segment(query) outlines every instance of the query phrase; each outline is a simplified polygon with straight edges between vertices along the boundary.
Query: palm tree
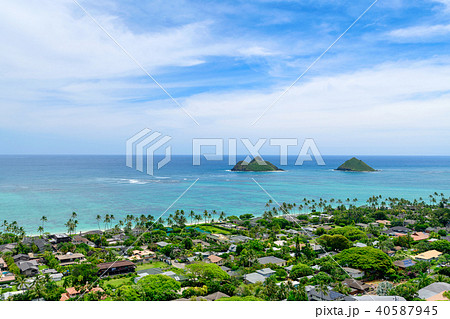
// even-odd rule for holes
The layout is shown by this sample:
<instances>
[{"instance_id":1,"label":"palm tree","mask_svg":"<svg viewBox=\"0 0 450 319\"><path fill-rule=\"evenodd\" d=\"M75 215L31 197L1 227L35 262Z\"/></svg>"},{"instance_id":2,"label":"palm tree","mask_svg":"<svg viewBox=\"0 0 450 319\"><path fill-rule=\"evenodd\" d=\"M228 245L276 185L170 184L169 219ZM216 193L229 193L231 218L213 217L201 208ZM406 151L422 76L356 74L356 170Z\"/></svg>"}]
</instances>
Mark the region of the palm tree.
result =
<instances>
[{"instance_id":1,"label":"palm tree","mask_svg":"<svg viewBox=\"0 0 450 319\"><path fill-rule=\"evenodd\" d=\"M15 280L17 284L17 288L22 289L25 287L26 281L25 277L23 276L17 276Z\"/></svg>"},{"instance_id":2,"label":"palm tree","mask_svg":"<svg viewBox=\"0 0 450 319\"><path fill-rule=\"evenodd\" d=\"M39 226L37 230L40 234L42 237L42 233L44 232L44 230L43 226Z\"/></svg>"},{"instance_id":3,"label":"palm tree","mask_svg":"<svg viewBox=\"0 0 450 319\"><path fill-rule=\"evenodd\" d=\"M226 218L226 216L224 212L222 211L219 216L219 220L222 221L224 221Z\"/></svg>"},{"instance_id":4,"label":"palm tree","mask_svg":"<svg viewBox=\"0 0 450 319\"><path fill-rule=\"evenodd\" d=\"M322 299L324 299L324 297L329 291L328 286L324 281L320 281L317 286L316 290L322 294Z\"/></svg>"},{"instance_id":5,"label":"palm tree","mask_svg":"<svg viewBox=\"0 0 450 319\"><path fill-rule=\"evenodd\" d=\"M208 213L206 209L203 213L203 215L205 219L205 223L207 223L207 221Z\"/></svg>"},{"instance_id":6,"label":"palm tree","mask_svg":"<svg viewBox=\"0 0 450 319\"><path fill-rule=\"evenodd\" d=\"M42 223L42 232L44 232L44 225L48 220L46 216L42 216L40 220ZM42 233L41 234L42 236Z\"/></svg>"},{"instance_id":7,"label":"palm tree","mask_svg":"<svg viewBox=\"0 0 450 319\"><path fill-rule=\"evenodd\" d=\"M8 226L8 224L7 220L4 220L2 224L3 230L4 233L7 228Z\"/></svg>"},{"instance_id":8,"label":"palm tree","mask_svg":"<svg viewBox=\"0 0 450 319\"><path fill-rule=\"evenodd\" d=\"M76 212L72 212L71 218L73 219L77 218L77 213Z\"/></svg>"},{"instance_id":9,"label":"palm tree","mask_svg":"<svg viewBox=\"0 0 450 319\"><path fill-rule=\"evenodd\" d=\"M195 215L195 218L197 222L197 224L201 221L202 217L199 213L198 215Z\"/></svg>"},{"instance_id":10,"label":"palm tree","mask_svg":"<svg viewBox=\"0 0 450 319\"><path fill-rule=\"evenodd\" d=\"M99 231L101 229L100 226L101 216L99 215L96 216L96 222L97 220Z\"/></svg>"},{"instance_id":11,"label":"palm tree","mask_svg":"<svg viewBox=\"0 0 450 319\"><path fill-rule=\"evenodd\" d=\"M105 226L105 230L109 229L108 228L108 225L110 222L111 221L110 216L109 214L106 214L103 223L104 221Z\"/></svg>"}]
</instances>

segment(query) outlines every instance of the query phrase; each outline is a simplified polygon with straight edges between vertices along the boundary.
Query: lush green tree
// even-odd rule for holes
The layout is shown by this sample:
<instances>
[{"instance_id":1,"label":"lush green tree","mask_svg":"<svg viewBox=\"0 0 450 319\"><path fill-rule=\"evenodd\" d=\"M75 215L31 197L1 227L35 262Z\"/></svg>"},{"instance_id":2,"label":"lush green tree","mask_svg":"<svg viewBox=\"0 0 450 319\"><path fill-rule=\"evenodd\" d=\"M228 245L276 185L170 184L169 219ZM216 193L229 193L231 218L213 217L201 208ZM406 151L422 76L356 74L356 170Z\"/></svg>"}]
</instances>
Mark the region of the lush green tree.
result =
<instances>
[{"instance_id":1,"label":"lush green tree","mask_svg":"<svg viewBox=\"0 0 450 319\"><path fill-rule=\"evenodd\" d=\"M352 247L352 244L350 240L346 237L342 235L337 234L335 235L323 235L318 239L320 244L324 246L327 250L338 251L340 251Z\"/></svg>"},{"instance_id":2,"label":"lush green tree","mask_svg":"<svg viewBox=\"0 0 450 319\"><path fill-rule=\"evenodd\" d=\"M325 284L328 285L332 282L333 282L333 278L331 276L324 272L319 272L319 273L315 275L310 279L310 283L313 285Z\"/></svg>"},{"instance_id":3,"label":"lush green tree","mask_svg":"<svg viewBox=\"0 0 450 319\"><path fill-rule=\"evenodd\" d=\"M405 298L406 300L411 301L413 300L416 294L418 289L416 285L407 282L396 286L389 291L387 295L396 296L400 296Z\"/></svg>"},{"instance_id":4,"label":"lush green tree","mask_svg":"<svg viewBox=\"0 0 450 319\"><path fill-rule=\"evenodd\" d=\"M439 240L430 243L430 248L433 249L437 250L444 253L450 253L450 242L449 242L445 240Z\"/></svg>"},{"instance_id":5,"label":"lush green tree","mask_svg":"<svg viewBox=\"0 0 450 319\"><path fill-rule=\"evenodd\" d=\"M75 286L82 286L89 282L90 283L94 282L98 278L97 274L99 270L95 264L87 263L83 263L81 264L77 264L73 265L69 271L70 275L66 279L68 284Z\"/></svg>"},{"instance_id":6,"label":"lush green tree","mask_svg":"<svg viewBox=\"0 0 450 319\"><path fill-rule=\"evenodd\" d=\"M380 250L372 247L352 247L341 252L335 256L335 260L341 265L364 270L368 273L371 273L379 277L383 277L389 270L393 268L393 264L389 256Z\"/></svg>"},{"instance_id":7,"label":"lush green tree","mask_svg":"<svg viewBox=\"0 0 450 319\"><path fill-rule=\"evenodd\" d=\"M246 213L248 214L243 214L238 217L242 220L246 220L250 219L254 217L254 215L252 214ZM233 217L232 215L231 217Z\"/></svg>"},{"instance_id":8,"label":"lush green tree","mask_svg":"<svg viewBox=\"0 0 450 319\"><path fill-rule=\"evenodd\" d=\"M229 275L224 271L217 265L212 263L198 262L186 266L186 268L189 272L190 276L194 279L196 279L201 282L210 281L222 281L229 278Z\"/></svg>"},{"instance_id":9,"label":"lush green tree","mask_svg":"<svg viewBox=\"0 0 450 319\"><path fill-rule=\"evenodd\" d=\"M328 233L331 235L335 235L337 234L342 235L348 238L349 240L354 241L362 239L367 237L365 233L363 231L356 227L352 226L346 226L342 227L337 227L333 229L331 229Z\"/></svg>"},{"instance_id":10,"label":"lush green tree","mask_svg":"<svg viewBox=\"0 0 450 319\"><path fill-rule=\"evenodd\" d=\"M193 245L192 239L188 237L183 240L183 244L184 248L188 250L192 249Z\"/></svg>"},{"instance_id":11,"label":"lush green tree","mask_svg":"<svg viewBox=\"0 0 450 319\"><path fill-rule=\"evenodd\" d=\"M163 275L149 275L139 280L137 286L142 288L144 300L155 301L166 301L176 299L178 296L178 292L181 288L181 284L175 280L167 276Z\"/></svg>"},{"instance_id":12,"label":"lush green tree","mask_svg":"<svg viewBox=\"0 0 450 319\"><path fill-rule=\"evenodd\" d=\"M276 269L275 278L276 276L277 280L285 280L287 276L287 272L284 269L280 268L278 269Z\"/></svg>"},{"instance_id":13,"label":"lush green tree","mask_svg":"<svg viewBox=\"0 0 450 319\"><path fill-rule=\"evenodd\" d=\"M202 287L190 287L186 289L182 292L182 297L185 298L189 298L193 296L202 296L207 295L208 291L207 285Z\"/></svg>"},{"instance_id":14,"label":"lush green tree","mask_svg":"<svg viewBox=\"0 0 450 319\"><path fill-rule=\"evenodd\" d=\"M290 278L296 279L302 277L312 275L314 272L312 268L305 264L300 264L302 263L295 265L292 269L289 276L290 276Z\"/></svg>"},{"instance_id":15,"label":"lush green tree","mask_svg":"<svg viewBox=\"0 0 450 319\"><path fill-rule=\"evenodd\" d=\"M139 291L137 286L124 285L119 287L115 290L113 295L113 299L119 301L136 301L143 300L143 296L141 295L143 290Z\"/></svg>"}]
</instances>

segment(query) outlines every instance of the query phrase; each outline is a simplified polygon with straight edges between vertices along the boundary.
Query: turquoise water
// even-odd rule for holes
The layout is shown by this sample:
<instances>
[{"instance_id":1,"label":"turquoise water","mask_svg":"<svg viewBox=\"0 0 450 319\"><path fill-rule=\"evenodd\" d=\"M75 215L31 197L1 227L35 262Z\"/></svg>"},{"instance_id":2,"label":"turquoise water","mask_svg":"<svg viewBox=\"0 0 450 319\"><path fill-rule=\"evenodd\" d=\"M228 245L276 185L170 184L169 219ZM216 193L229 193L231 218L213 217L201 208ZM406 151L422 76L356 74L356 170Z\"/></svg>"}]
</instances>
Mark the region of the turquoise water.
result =
<instances>
[{"instance_id":1,"label":"turquoise water","mask_svg":"<svg viewBox=\"0 0 450 319\"><path fill-rule=\"evenodd\" d=\"M248 213L261 214L269 197L252 179L253 178L279 202L299 202L303 199L358 198L361 205L371 195L382 195L386 197L423 198L434 192L449 194L450 186L450 157L402 157L360 156L359 158L380 171L372 173L356 173L333 171L351 156L323 156L327 166L318 166L310 162L302 166L294 166L295 158L290 158L284 172L253 173L245 172L230 172L227 162L203 161L201 166L192 166L192 159L188 156L174 156L169 164L150 176L125 166L125 156L0 156L0 220L16 221L29 232L36 233L41 215L47 216L46 232L65 231L64 224L73 211L77 212L79 223L78 230L97 229L96 214L113 214L117 219L129 214L152 214L158 217L198 178L198 182L168 211L167 215L177 209L193 210L199 213L208 210L224 211L227 215ZM277 157L264 157L276 165L279 161Z\"/></svg>"}]
</instances>

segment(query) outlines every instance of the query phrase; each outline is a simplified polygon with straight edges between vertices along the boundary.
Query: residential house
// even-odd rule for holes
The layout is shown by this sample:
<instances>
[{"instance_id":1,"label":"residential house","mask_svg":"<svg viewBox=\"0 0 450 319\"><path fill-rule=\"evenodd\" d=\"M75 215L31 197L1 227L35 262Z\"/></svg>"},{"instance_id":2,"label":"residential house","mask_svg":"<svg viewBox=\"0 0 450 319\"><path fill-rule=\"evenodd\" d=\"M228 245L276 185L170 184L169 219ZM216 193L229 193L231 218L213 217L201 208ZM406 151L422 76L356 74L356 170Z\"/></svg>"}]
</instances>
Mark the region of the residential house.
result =
<instances>
[{"instance_id":1,"label":"residential house","mask_svg":"<svg viewBox=\"0 0 450 319\"><path fill-rule=\"evenodd\" d=\"M411 229L410 229L406 227L400 226L397 226L389 228L389 231L396 233L403 234L407 234L411 232Z\"/></svg>"},{"instance_id":2,"label":"residential house","mask_svg":"<svg viewBox=\"0 0 450 319\"><path fill-rule=\"evenodd\" d=\"M66 234L62 233L64 234L55 234L50 236L50 238L52 238L51 242L55 244L57 244L66 242L70 242L72 239L71 237Z\"/></svg>"},{"instance_id":3,"label":"residential house","mask_svg":"<svg viewBox=\"0 0 450 319\"><path fill-rule=\"evenodd\" d=\"M424 252L413 257L416 260L429 261L436 260L442 253L436 250L431 250Z\"/></svg>"},{"instance_id":4,"label":"residential house","mask_svg":"<svg viewBox=\"0 0 450 319\"><path fill-rule=\"evenodd\" d=\"M223 242L227 242L229 240L228 237L222 234L208 234L206 237L211 240L217 242L221 243Z\"/></svg>"},{"instance_id":5,"label":"residential house","mask_svg":"<svg viewBox=\"0 0 450 319\"><path fill-rule=\"evenodd\" d=\"M244 275L244 279L245 283L250 284L254 284L258 282L262 282L263 283L268 278L256 272L253 273L251 273Z\"/></svg>"},{"instance_id":6,"label":"residential house","mask_svg":"<svg viewBox=\"0 0 450 319\"><path fill-rule=\"evenodd\" d=\"M169 271L161 273L161 275L164 275L169 277L179 282L183 282L187 280L188 280L188 278L182 275L176 274L176 273L172 271Z\"/></svg>"},{"instance_id":7,"label":"residential house","mask_svg":"<svg viewBox=\"0 0 450 319\"><path fill-rule=\"evenodd\" d=\"M19 262L28 261L30 260L30 256L26 254L18 254L14 256L13 255L13 259L16 264Z\"/></svg>"},{"instance_id":8,"label":"residential house","mask_svg":"<svg viewBox=\"0 0 450 319\"><path fill-rule=\"evenodd\" d=\"M317 244L311 244L310 246L312 250L316 252L321 251L323 251L323 247L321 245Z\"/></svg>"},{"instance_id":9,"label":"residential house","mask_svg":"<svg viewBox=\"0 0 450 319\"><path fill-rule=\"evenodd\" d=\"M196 239L195 239L192 241L194 245L197 245L199 244L203 247L201 248L206 248L210 246L210 244L202 240Z\"/></svg>"},{"instance_id":10,"label":"residential house","mask_svg":"<svg viewBox=\"0 0 450 319\"><path fill-rule=\"evenodd\" d=\"M63 276L63 274L59 273L54 269L44 269L40 272L44 275L46 275L48 274L50 278L54 281L58 281L62 280Z\"/></svg>"},{"instance_id":11,"label":"residential house","mask_svg":"<svg viewBox=\"0 0 450 319\"><path fill-rule=\"evenodd\" d=\"M285 232L292 235L297 235L301 232L298 231L293 229L290 229Z\"/></svg>"},{"instance_id":12,"label":"residential house","mask_svg":"<svg viewBox=\"0 0 450 319\"><path fill-rule=\"evenodd\" d=\"M258 263L262 265L269 264L274 264L280 266L286 266L286 260L281 259L273 256L269 256L265 257L262 257L257 259Z\"/></svg>"},{"instance_id":13,"label":"residential house","mask_svg":"<svg viewBox=\"0 0 450 319\"><path fill-rule=\"evenodd\" d=\"M79 235L75 236L74 236L72 240L72 243L76 245L81 244L85 244L91 247L95 247L95 244L86 238Z\"/></svg>"},{"instance_id":14,"label":"residential house","mask_svg":"<svg viewBox=\"0 0 450 319\"><path fill-rule=\"evenodd\" d=\"M82 294L82 292L78 290L73 287L70 287L66 289L66 293L61 294L61 296L60 301L64 301L68 300L72 298L76 298L78 296ZM103 292L105 291L101 288L99 287L95 287L86 292L86 293Z\"/></svg>"},{"instance_id":15,"label":"residential house","mask_svg":"<svg viewBox=\"0 0 450 319\"><path fill-rule=\"evenodd\" d=\"M353 278L356 279L356 278L360 278L364 277L364 273L365 274L363 270L351 268L349 267L343 267L343 270Z\"/></svg>"},{"instance_id":16,"label":"residential house","mask_svg":"<svg viewBox=\"0 0 450 319\"><path fill-rule=\"evenodd\" d=\"M22 242L23 244L28 246L31 247L34 245L36 246L39 251L39 252L43 252L47 250L50 250L51 252L52 248L51 243L45 239L37 237L25 237Z\"/></svg>"},{"instance_id":17,"label":"residential house","mask_svg":"<svg viewBox=\"0 0 450 319\"><path fill-rule=\"evenodd\" d=\"M238 235L233 235L235 236L230 236L229 241L232 243L236 243L234 244L240 243L244 243L250 241L252 238L246 236Z\"/></svg>"},{"instance_id":18,"label":"residential house","mask_svg":"<svg viewBox=\"0 0 450 319\"><path fill-rule=\"evenodd\" d=\"M5 272L0 272L0 285L3 284L9 283L15 281L15 275L12 273L4 271Z\"/></svg>"},{"instance_id":19,"label":"residential house","mask_svg":"<svg viewBox=\"0 0 450 319\"><path fill-rule=\"evenodd\" d=\"M55 269L47 268L48 269L44 269L40 272L44 275L47 274L51 275L49 274L54 274L58 273Z\"/></svg>"},{"instance_id":20,"label":"residential house","mask_svg":"<svg viewBox=\"0 0 450 319\"><path fill-rule=\"evenodd\" d=\"M120 260L122 261L109 262L98 264L97 267L99 270L98 274L102 276L111 276L120 274L124 274L131 273L135 272L136 265L132 262L127 260Z\"/></svg>"},{"instance_id":21,"label":"residential house","mask_svg":"<svg viewBox=\"0 0 450 319\"><path fill-rule=\"evenodd\" d=\"M10 244L6 244L0 245L0 253L4 254L5 253L12 253L14 249L17 245L17 243L8 243Z\"/></svg>"},{"instance_id":22,"label":"residential house","mask_svg":"<svg viewBox=\"0 0 450 319\"><path fill-rule=\"evenodd\" d=\"M147 249L143 249L145 250L133 250L132 254L128 259L133 261L142 262L146 262L151 260L157 255L154 252Z\"/></svg>"},{"instance_id":23,"label":"residential house","mask_svg":"<svg viewBox=\"0 0 450 319\"><path fill-rule=\"evenodd\" d=\"M346 296L338 292L331 290L324 294L325 293L320 292L315 288L307 292L308 298L311 301L343 301Z\"/></svg>"},{"instance_id":24,"label":"residential house","mask_svg":"<svg viewBox=\"0 0 450 319\"><path fill-rule=\"evenodd\" d=\"M415 262L410 259L403 259L405 260L394 261L393 264L398 267L402 269L405 269L412 266L416 264L416 262Z\"/></svg>"},{"instance_id":25,"label":"residential house","mask_svg":"<svg viewBox=\"0 0 450 319\"><path fill-rule=\"evenodd\" d=\"M208 262L213 263L220 266L223 265L224 261L224 259L218 256L214 255L211 255L207 257Z\"/></svg>"},{"instance_id":26,"label":"residential house","mask_svg":"<svg viewBox=\"0 0 450 319\"><path fill-rule=\"evenodd\" d=\"M58 260L62 266L65 266L74 264L85 261L86 260L84 255L80 253L68 253L65 255L56 255L55 258L58 259Z\"/></svg>"},{"instance_id":27,"label":"residential house","mask_svg":"<svg viewBox=\"0 0 450 319\"><path fill-rule=\"evenodd\" d=\"M170 245L170 244L164 241L160 241L156 243L156 244L158 248L162 248L166 246Z\"/></svg>"},{"instance_id":28,"label":"residential house","mask_svg":"<svg viewBox=\"0 0 450 319\"><path fill-rule=\"evenodd\" d=\"M256 273L257 273L267 278L268 278L276 273L275 271L269 268L265 268L263 269L257 270Z\"/></svg>"},{"instance_id":29,"label":"residential house","mask_svg":"<svg viewBox=\"0 0 450 319\"><path fill-rule=\"evenodd\" d=\"M426 233L420 232L415 232L411 234L411 238L415 241L423 240L428 239L430 235Z\"/></svg>"},{"instance_id":30,"label":"residential house","mask_svg":"<svg viewBox=\"0 0 450 319\"><path fill-rule=\"evenodd\" d=\"M284 240L276 240L278 241L274 241L274 245L281 247L285 245L286 243L286 241Z\"/></svg>"},{"instance_id":31,"label":"residential house","mask_svg":"<svg viewBox=\"0 0 450 319\"><path fill-rule=\"evenodd\" d=\"M442 292L428 298L426 298L426 301L450 301L450 299L444 296L445 291Z\"/></svg>"},{"instance_id":32,"label":"residential house","mask_svg":"<svg viewBox=\"0 0 450 319\"><path fill-rule=\"evenodd\" d=\"M350 288L351 290L350 294L352 295L356 294L365 293L371 289L372 288L371 286L367 284L352 278L346 278L342 283L346 286Z\"/></svg>"},{"instance_id":33,"label":"residential house","mask_svg":"<svg viewBox=\"0 0 450 319\"><path fill-rule=\"evenodd\" d=\"M426 300L444 292L450 290L450 283L440 282L435 282L423 288L418 291L418 295L420 299L424 299Z\"/></svg>"},{"instance_id":34,"label":"residential house","mask_svg":"<svg viewBox=\"0 0 450 319\"><path fill-rule=\"evenodd\" d=\"M353 296L353 299L356 301L377 301L381 302L388 301L405 301L407 300L403 297L397 296L386 296L368 295L364 295L362 296Z\"/></svg>"},{"instance_id":35,"label":"residential house","mask_svg":"<svg viewBox=\"0 0 450 319\"><path fill-rule=\"evenodd\" d=\"M283 218L289 222L296 224L299 224L300 222L297 218L291 215L284 215Z\"/></svg>"},{"instance_id":36,"label":"residential house","mask_svg":"<svg viewBox=\"0 0 450 319\"><path fill-rule=\"evenodd\" d=\"M376 220L376 223L380 226L387 226L391 225L391 222L387 220Z\"/></svg>"},{"instance_id":37,"label":"residential house","mask_svg":"<svg viewBox=\"0 0 450 319\"><path fill-rule=\"evenodd\" d=\"M237 248L237 245L233 244L231 244L227 251L227 253L231 253L231 252L235 253Z\"/></svg>"},{"instance_id":38,"label":"residential house","mask_svg":"<svg viewBox=\"0 0 450 319\"><path fill-rule=\"evenodd\" d=\"M27 261L22 261L17 263L16 263L22 274L28 277L30 276L34 276L40 273L37 265L37 262Z\"/></svg>"},{"instance_id":39,"label":"residential house","mask_svg":"<svg viewBox=\"0 0 450 319\"><path fill-rule=\"evenodd\" d=\"M6 263L3 258L0 257L0 271L4 271L8 270L8 267Z\"/></svg>"}]
</instances>

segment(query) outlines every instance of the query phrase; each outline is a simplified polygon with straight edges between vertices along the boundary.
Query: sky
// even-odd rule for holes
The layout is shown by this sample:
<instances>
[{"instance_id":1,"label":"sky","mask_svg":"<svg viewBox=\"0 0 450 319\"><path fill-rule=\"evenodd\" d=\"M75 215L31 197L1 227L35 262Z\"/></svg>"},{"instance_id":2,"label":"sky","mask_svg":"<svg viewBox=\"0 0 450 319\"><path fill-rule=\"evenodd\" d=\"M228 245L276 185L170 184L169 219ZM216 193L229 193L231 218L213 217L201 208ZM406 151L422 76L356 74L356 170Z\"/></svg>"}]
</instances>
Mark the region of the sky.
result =
<instances>
[{"instance_id":1,"label":"sky","mask_svg":"<svg viewBox=\"0 0 450 319\"><path fill-rule=\"evenodd\" d=\"M173 154L191 154L193 138L248 138L255 143L260 138L313 138L323 155L450 155L450 0L380 0L282 96L280 95L375 1L302 0L184 1L78 0L79 4L100 24L104 31L72 0L0 0L0 154L125 154L125 141L146 127L170 137ZM264 145L262 153L276 153L276 149ZM154 79L173 97L175 102L156 84ZM129 56L106 34L104 30L127 52ZM244 150L239 142L238 153Z\"/></svg>"}]
</instances>

